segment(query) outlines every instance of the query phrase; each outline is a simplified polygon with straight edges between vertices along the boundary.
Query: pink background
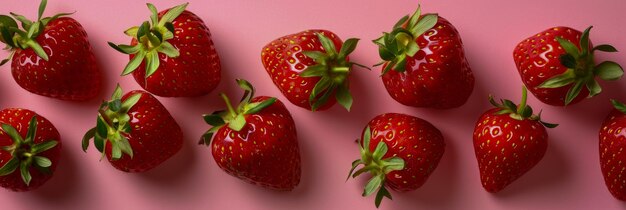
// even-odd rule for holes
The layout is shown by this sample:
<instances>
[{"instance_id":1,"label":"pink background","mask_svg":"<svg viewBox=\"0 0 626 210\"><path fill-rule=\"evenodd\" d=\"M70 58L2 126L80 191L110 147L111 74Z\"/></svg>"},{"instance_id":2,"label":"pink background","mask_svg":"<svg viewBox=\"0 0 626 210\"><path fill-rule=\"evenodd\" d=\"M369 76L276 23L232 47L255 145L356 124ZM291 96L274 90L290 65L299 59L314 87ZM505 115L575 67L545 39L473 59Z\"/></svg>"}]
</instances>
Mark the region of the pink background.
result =
<instances>
[{"instance_id":1,"label":"pink background","mask_svg":"<svg viewBox=\"0 0 626 210\"><path fill-rule=\"evenodd\" d=\"M561 124L558 128L549 130L549 148L543 160L530 172L498 194L487 193L480 185L477 166L472 145L472 132L475 121L481 113L490 107L487 101L488 93L519 101L521 81L513 63L512 50L517 43L528 36L553 26L564 25L582 30L589 25L595 25L590 35L594 43L611 43L618 49L626 51L625 3L621 0L589 1L557 0L508 1L492 0L463 1L443 0L421 2L425 12L437 12L455 25L463 39L467 56L477 80L475 89L467 104L457 109L435 110L406 107L396 102L388 96L378 75L379 69L372 71L354 69L352 90L355 96L354 108L350 114L337 105L329 111L313 113L289 104L265 73L260 60L260 49L274 38L306 29L321 28L332 30L344 39L358 36L363 39L351 58L359 63L372 64L379 62L376 46L370 41L389 29L401 16L413 12L417 5L417 1L342 1L326 0L297 2L289 0L263 1L192 1L188 9L199 15L210 28L223 64L223 80L217 90L206 96L197 98L159 98L183 128L186 142L181 152L156 169L143 174L129 174L117 171L105 161L98 161L100 156L92 146L86 154L80 150L80 140L84 132L95 123L96 109L101 99L108 98L117 81L127 90L140 88L131 77L119 77L128 58L107 46L106 41L125 44L129 39L121 32L148 19L149 13L144 1L112 0L104 1L50 0L46 14L77 11L73 17L81 22L86 30L105 75L105 89L98 99L83 103L61 101L31 94L18 87L11 77L9 64L0 68L0 107L19 107L31 109L51 120L61 132L64 143L63 156L55 177L40 189L29 193L15 193L0 189L0 204L3 209L374 209L373 198L361 198L365 178L345 182L350 163L359 156L355 141L364 125L374 116L386 112L400 112L414 115L430 121L444 133L447 147L439 166L422 188L410 193L393 193L394 201L384 200L381 209L624 209L626 204L613 198L605 188L599 165L597 135L601 122L610 109L609 98L626 99L624 80L602 84L605 92L596 98L566 108L544 105L531 96L529 102L536 110L544 109L544 120ZM216 95L223 90L237 98L240 93L234 82L234 78L246 78L256 85L259 94L275 96L286 103L296 121L302 157L303 173L301 184L292 192L274 192L245 183L222 172L211 158L209 148L197 146L196 141L207 128L200 115L224 106ZM35 18L39 0L5 0L0 10L3 15L13 11ZM626 66L623 52L611 54L599 53L597 60L613 60ZM185 1L160 1L155 4L161 10Z\"/></svg>"}]
</instances>

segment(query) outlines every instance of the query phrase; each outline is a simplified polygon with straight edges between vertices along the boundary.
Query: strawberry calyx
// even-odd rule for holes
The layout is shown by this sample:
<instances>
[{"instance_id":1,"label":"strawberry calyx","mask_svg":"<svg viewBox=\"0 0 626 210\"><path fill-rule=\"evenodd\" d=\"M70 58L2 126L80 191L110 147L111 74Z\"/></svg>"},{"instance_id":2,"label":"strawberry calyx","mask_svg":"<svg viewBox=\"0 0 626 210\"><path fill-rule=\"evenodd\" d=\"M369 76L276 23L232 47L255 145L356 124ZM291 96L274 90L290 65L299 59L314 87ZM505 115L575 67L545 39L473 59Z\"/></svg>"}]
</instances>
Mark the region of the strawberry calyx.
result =
<instances>
[{"instance_id":1,"label":"strawberry calyx","mask_svg":"<svg viewBox=\"0 0 626 210\"><path fill-rule=\"evenodd\" d=\"M245 115L255 114L270 106L275 103L277 99L273 97L260 102L251 102L255 93L255 89L248 81L241 79L236 80L240 88L244 89L244 93L239 105L235 108L233 107L227 95L223 93L219 94L224 100L227 107L227 110L216 111L211 114L207 114L203 115L203 118L206 123L212 126L202 137L199 143L209 146L213 135L216 132L221 128L225 126L235 131L240 131L246 124Z\"/></svg>"},{"instance_id":2,"label":"strawberry calyx","mask_svg":"<svg viewBox=\"0 0 626 210\"><path fill-rule=\"evenodd\" d=\"M111 160L118 160L125 154L133 158L133 151L127 136L131 135L130 116L127 112L141 99L141 94L137 93L130 96L123 101L121 100L123 92L118 83L110 101L104 101L101 105L98 111L97 123L95 127L86 132L82 140L82 149L86 152L88 148L90 140L94 138L94 144L98 151L102 153L102 158L104 158L106 149L106 144L108 141L111 145Z\"/></svg>"},{"instance_id":3,"label":"strawberry calyx","mask_svg":"<svg viewBox=\"0 0 626 210\"><path fill-rule=\"evenodd\" d=\"M72 13L63 13L57 14L51 17L47 17L41 18L44 12L47 4L47 0L42 0L40 3L38 13L38 17L36 21L32 21L21 15L11 12L10 16L4 15L0 15L0 41L6 44L5 50L11 51L9 57L1 61L0 62L0 66L1 66L8 62L12 57L14 55L15 49L25 50L30 48L40 57L46 61L50 58L48 56L42 47L35 39L43 32L46 25L51 21L60 17L74 14ZM18 20L21 24L22 29L19 28L17 22Z\"/></svg>"},{"instance_id":4,"label":"strawberry calyx","mask_svg":"<svg viewBox=\"0 0 626 210\"><path fill-rule=\"evenodd\" d=\"M51 160L46 157L37 155L43 152L51 149L58 145L58 141L54 140L46 140L40 143L34 143L36 136L37 124L37 120L36 116L33 116L30 121L28 130L25 138L21 136L17 130L12 126L8 124L2 124L1 127L0 133L5 132L13 141L13 145L3 147L0 149L10 152L12 158L0 168L0 176L3 176L11 174L19 167L22 180L28 186L32 178L29 169L33 166L43 173L49 174L52 172L48 169L52 164Z\"/></svg>"},{"instance_id":5,"label":"strawberry calyx","mask_svg":"<svg viewBox=\"0 0 626 210\"><path fill-rule=\"evenodd\" d=\"M399 157L391 157L383 159L383 156L387 153L388 149L387 145L382 141L378 143L374 151L370 151L371 130L368 125L363 134L363 138L361 142L359 142L360 148L361 159L358 159L352 162L352 166L347 179L351 177L354 178L368 171L372 178L368 182L365 187L362 195L363 197L371 195L374 191L378 190L376 195L375 202L376 207L379 207L382 200L385 197L392 199L391 195L384 185L386 179L386 175L392 171L403 170L405 166L405 163L403 159ZM360 165L365 166L357 170L356 169Z\"/></svg>"},{"instance_id":6,"label":"strawberry calyx","mask_svg":"<svg viewBox=\"0 0 626 210\"><path fill-rule=\"evenodd\" d=\"M626 114L626 105L614 99L612 99L610 100L615 109L616 109L621 112L625 114Z\"/></svg>"},{"instance_id":7,"label":"strawberry calyx","mask_svg":"<svg viewBox=\"0 0 626 210\"><path fill-rule=\"evenodd\" d=\"M407 15L400 19L394 26L391 33L386 32L379 38L372 41L379 46L379 54L383 61L373 66L377 66L385 64L386 65L382 72L383 75L392 69L398 72L404 72L406 69L407 57L413 57L420 49L420 48L415 40L424 33L434 27L438 20L438 14L427 14L421 15L421 5L417 9L411 16Z\"/></svg>"},{"instance_id":8,"label":"strawberry calyx","mask_svg":"<svg viewBox=\"0 0 626 210\"><path fill-rule=\"evenodd\" d=\"M160 64L159 52L171 58L179 57L180 53L168 40L174 38L174 26L172 23L178 16L184 12L188 4L187 3L176 6L170 9L159 19L156 7L150 3L146 3L151 12L150 21L145 21L139 26L132 27L123 32L127 35L136 39L138 42L135 46L121 44L119 45L109 42L108 43L111 47L120 52L126 54L133 54L135 55L125 67L122 76L128 75L137 69L141 63L145 61L146 69L145 77L147 78L155 73Z\"/></svg>"},{"instance_id":9,"label":"strawberry calyx","mask_svg":"<svg viewBox=\"0 0 626 210\"><path fill-rule=\"evenodd\" d=\"M579 41L580 49L573 43L561 37L556 38L560 45L566 52L559 57L560 63L564 66L568 68L564 73L555 76L545 81L537 87L542 88L557 88L572 84L574 85L567 92L564 103L566 105L570 103L573 99L577 97L584 86L589 90L589 98L598 94L603 90L595 78L598 77L603 80L609 81L619 79L623 74L623 68L615 62L611 61L605 61L596 65L594 59L594 51L613 52L617 52L617 49L610 45L605 44L589 49L590 44L589 37L589 33L592 27L591 25L583 32Z\"/></svg>"},{"instance_id":10,"label":"strawberry calyx","mask_svg":"<svg viewBox=\"0 0 626 210\"><path fill-rule=\"evenodd\" d=\"M513 102L509 100L505 99L500 99L500 103L497 103L494 99L492 95L489 96L489 102L494 106L500 109L499 111L494 114L499 115L508 114L511 118L522 121L527 119L535 121L539 121L543 125L548 128L554 128L558 126L558 124L554 124L541 121L541 111L536 115L533 114L533 109L527 103L527 90L525 86L522 86L522 98L519 105L517 105Z\"/></svg>"},{"instance_id":11,"label":"strawberry calyx","mask_svg":"<svg viewBox=\"0 0 626 210\"><path fill-rule=\"evenodd\" d=\"M346 110L350 111L353 100L349 91L348 76L353 65L356 65L368 69L368 67L357 63L347 61L347 56L355 50L359 39L353 38L348 39L343 43L338 53L333 42L327 37L321 33L316 33L317 36L325 51L326 52L314 51L302 51L303 54L315 60L317 64L308 67L300 73L300 77L320 77L321 79L317 82L310 95L309 102L313 111L317 110L321 106L326 103L333 94L337 100Z\"/></svg>"}]
</instances>

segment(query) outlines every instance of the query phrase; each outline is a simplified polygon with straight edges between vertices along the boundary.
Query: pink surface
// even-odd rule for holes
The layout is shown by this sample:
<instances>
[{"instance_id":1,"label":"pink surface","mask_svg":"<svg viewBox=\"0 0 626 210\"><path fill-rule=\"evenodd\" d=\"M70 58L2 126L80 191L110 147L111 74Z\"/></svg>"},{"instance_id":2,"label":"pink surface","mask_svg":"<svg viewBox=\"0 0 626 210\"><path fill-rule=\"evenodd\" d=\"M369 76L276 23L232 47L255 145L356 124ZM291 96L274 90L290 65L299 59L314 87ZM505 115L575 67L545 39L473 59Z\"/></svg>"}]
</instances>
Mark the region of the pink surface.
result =
<instances>
[{"instance_id":1,"label":"pink surface","mask_svg":"<svg viewBox=\"0 0 626 210\"><path fill-rule=\"evenodd\" d=\"M106 77L105 90L96 100L83 103L61 101L31 94L20 88L12 79L8 65L0 68L0 107L19 107L31 109L46 117L56 125L64 142L63 156L55 177L36 192L16 193L0 190L0 209L11 209L374 209L373 197L364 198L360 196L366 178L345 182L350 163L359 156L355 141L364 125L374 116L386 112L401 112L427 119L443 132L447 145L445 153L438 167L423 187L411 193L394 193L394 201L384 200L381 209L623 209L626 204L613 198L606 189L600 172L597 137L600 124L610 109L609 98L626 99L624 80L603 84L605 92L596 98L566 108L543 105L531 96L529 102L536 110L543 109L544 120L561 124L558 128L549 130L549 146L546 156L535 168L499 194L489 194L481 188L472 143L472 130L479 115L490 107L486 99L489 93L517 101L520 96L521 81L512 60L512 50L518 42L530 35L556 25L565 25L582 30L589 25L595 25L590 35L594 43L609 43L626 52L625 28L623 23L626 4L621 0L591 1L510 1L488 0L466 1L441 0L421 2L425 12L437 12L455 25L463 38L467 56L476 77L475 89L467 104L457 109L445 110L418 109L401 105L389 97L378 76L379 68L372 72L356 69L352 78L355 104L350 114L337 106L325 112L312 113L288 103L266 74L260 60L260 49L268 42L283 35L313 28L325 28L333 31L343 38L359 37L363 40L351 58L359 63L373 64L379 61L376 46L370 41L389 29L400 17L415 10L417 1L338 1L328 0L295 2L290 0L262 1L192 1L188 9L199 15L209 26L223 63L223 80L217 90L206 96L197 98L159 98L182 126L186 141L181 152L156 169L144 174L129 174L117 171L105 161L99 161L100 155L92 146L86 154L80 150L80 140L84 132L95 124L96 110L100 100L109 96L118 81L127 91L140 88L131 77L118 76L129 59L107 46L106 41L124 43L130 40L121 31L148 19L149 12L143 1L112 0L102 1L50 0L46 14L77 11L73 16L84 25ZM197 146L196 141L207 128L200 115L224 106L216 95L223 90L231 94L240 94L234 82L234 78L246 78L256 85L259 94L275 96L287 104L297 124L302 156L303 172L301 184L292 192L274 192L245 183L222 172L211 158L209 148ZM38 0L3 1L0 13L18 12L32 18L36 17ZM597 60L611 59L626 66L623 52L611 54L600 53ZM160 1L155 4L161 10L184 1Z\"/></svg>"}]
</instances>

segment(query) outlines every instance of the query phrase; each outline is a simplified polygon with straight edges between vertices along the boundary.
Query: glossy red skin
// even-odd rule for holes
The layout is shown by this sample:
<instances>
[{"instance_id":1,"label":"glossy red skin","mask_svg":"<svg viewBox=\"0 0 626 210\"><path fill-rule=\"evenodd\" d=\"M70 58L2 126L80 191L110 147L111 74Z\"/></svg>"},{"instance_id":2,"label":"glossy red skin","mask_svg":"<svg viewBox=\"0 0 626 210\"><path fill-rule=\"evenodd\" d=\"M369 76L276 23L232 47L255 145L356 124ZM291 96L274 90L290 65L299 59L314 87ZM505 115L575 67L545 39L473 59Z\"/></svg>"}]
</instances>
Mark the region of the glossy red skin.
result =
<instances>
[{"instance_id":1,"label":"glossy red skin","mask_svg":"<svg viewBox=\"0 0 626 210\"><path fill-rule=\"evenodd\" d=\"M245 115L246 125L239 131L235 131L225 126L219 129L215 134L211 145L213 157L219 167L228 173L249 183L276 190L289 191L295 188L300 183L301 169L301 164L295 124L289 112L281 101L277 100L274 104L255 114ZM270 98L265 96L254 97L251 102L260 102Z\"/></svg>"},{"instance_id":2,"label":"glossy red skin","mask_svg":"<svg viewBox=\"0 0 626 210\"><path fill-rule=\"evenodd\" d=\"M183 134L180 127L164 106L152 95L144 91L137 90L127 93L122 97L122 101L135 94L140 94L142 95L138 103L129 110L131 133L126 136L128 139L134 154L133 158L125 154L118 160L112 160L111 155L111 144L107 140L106 149L106 156L110 163L116 168L122 171L129 172L142 172L147 171L157 166L177 153L182 148L183 138Z\"/></svg>"},{"instance_id":3,"label":"glossy red skin","mask_svg":"<svg viewBox=\"0 0 626 210\"><path fill-rule=\"evenodd\" d=\"M21 87L30 92L40 95L64 100L81 101L94 98L101 91L101 74L86 33L82 26L75 20L69 17L61 17L49 22L46 26L43 32L34 40L40 44L50 59L46 61L36 55L34 51L30 48L23 50L16 48L14 56L11 65L13 78Z\"/></svg>"},{"instance_id":4,"label":"glossy red skin","mask_svg":"<svg viewBox=\"0 0 626 210\"><path fill-rule=\"evenodd\" d=\"M390 96L400 103L408 106L433 108L440 109L445 109L458 107L464 104L472 93L475 80L471 69L466 59L463 47L463 44L458 32L451 23L439 16L435 26L415 39L421 49L413 56L407 58L406 71L402 73L396 71L392 69L382 76L382 80ZM385 64L382 69L385 69Z\"/></svg>"},{"instance_id":5,"label":"glossy red skin","mask_svg":"<svg viewBox=\"0 0 626 210\"><path fill-rule=\"evenodd\" d=\"M372 134L369 147L370 151L374 151L378 143L382 141L386 143L388 147L388 151L383 158L384 159L396 156L402 158L405 162L405 169L391 172L386 175L385 185L394 190L403 192L415 190L422 186L430 175L436 168L440 160L444 153L445 147L444 139L441 133L438 129L428 122L419 118L403 114L393 113L389 113L375 116L368 124L371 130Z\"/></svg>"},{"instance_id":6,"label":"glossy red skin","mask_svg":"<svg viewBox=\"0 0 626 210\"><path fill-rule=\"evenodd\" d=\"M206 95L217 87L221 78L221 66L219 57L211 38L211 34L208 28L200 18L193 13L185 10L182 14L172 21L175 31L174 38L167 40L170 43L180 52L180 56L173 58L167 57L165 54L159 53L160 64L155 73L146 79L145 76L145 62L142 63L132 74L139 85L147 91L158 96L167 97L190 97ZM137 40L134 37L131 42L133 46L137 44ZM168 10L158 13L161 18ZM135 55L130 54L130 59L134 58Z\"/></svg>"},{"instance_id":7,"label":"glossy red skin","mask_svg":"<svg viewBox=\"0 0 626 210\"><path fill-rule=\"evenodd\" d=\"M513 52L514 61L523 82L531 93L538 99L544 103L555 106L564 106L567 93L573 84L568 85L558 88L538 88L538 86L547 80L566 71L567 67L563 66L559 59L560 55L567 53L565 51L556 40L556 37L561 37L571 42L580 48L579 41L582 33L574 29L566 27L554 27L541 32L530 37L524 40L517 45ZM571 101L570 105L580 102L589 95L588 88L583 88L578 96ZM592 49L591 42L589 49ZM545 59L541 56L544 55Z\"/></svg>"},{"instance_id":8,"label":"glossy red skin","mask_svg":"<svg viewBox=\"0 0 626 210\"><path fill-rule=\"evenodd\" d=\"M8 124L14 127L22 137L25 137L28 131L30 121L33 116L37 115L38 125L34 143L40 143L49 140L54 140L59 143L51 149L36 155L46 157L51 160L52 164L49 168L51 173L47 174L40 171L33 166L29 170L32 177L29 187L25 184L21 177L19 168L11 174L4 176L0 176L0 186L12 191L21 192L33 190L38 188L47 182L53 175L58 165L62 147L62 142L59 133L50 121L30 110L14 108L0 110L0 124ZM0 130L0 147L9 146L13 144L13 140L5 133ZM10 153L4 150L0 149L0 167L4 166L12 157Z\"/></svg>"},{"instance_id":9,"label":"glossy red skin","mask_svg":"<svg viewBox=\"0 0 626 210\"><path fill-rule=\"evenodd\" d=\"M626 154L622 151L626 149L626 115L615 109L613 109L606 118L603 123L599 133L599 149L601 170L603 174L606 186L610 192L615 198L626 201L626 172L624 169L626 161Z\"/></svg>"},{"instance_id":10,"label":"glossy red skin","mask_svg":"<svg viewBox=\"0 0 626 210\"><path fill-rule=\"evenodd\" d=\"M522 121L511 118L508 114L500 115L494 114L501 109L495 108L489 110L482 115L477 122L473 134L473 140L475 152L479 167L481 182L485 190L494 193L500 191L534 167L543 157L547 149L548 136L545 128L539 121L529 120L527 119Z\"/></svg>"},{"instance_id":11,"label":"glossy red skin","mask_svg":"<svg viewBox=\"0 0 626 210\"><path fill-rule=\"evenodd\" d=\"M333 41L336 49L339 52L343 43L341 39L331 31L315 29L316 30L308 30L297 33L284 36L273 41L264 46L261 55L262 63L273 82L290 102L295 105L306 109L311 110L309 99L312 90L321 78L319 77L302 77L298 75L308 67L318 64L314 60L303 54L302 51L314 51L325 52L315 33L321 33ZM327 102L316 109L318 111L326 110L333 106L336 102L335 97L330 97Z\"/></svg>"}]
</instances>

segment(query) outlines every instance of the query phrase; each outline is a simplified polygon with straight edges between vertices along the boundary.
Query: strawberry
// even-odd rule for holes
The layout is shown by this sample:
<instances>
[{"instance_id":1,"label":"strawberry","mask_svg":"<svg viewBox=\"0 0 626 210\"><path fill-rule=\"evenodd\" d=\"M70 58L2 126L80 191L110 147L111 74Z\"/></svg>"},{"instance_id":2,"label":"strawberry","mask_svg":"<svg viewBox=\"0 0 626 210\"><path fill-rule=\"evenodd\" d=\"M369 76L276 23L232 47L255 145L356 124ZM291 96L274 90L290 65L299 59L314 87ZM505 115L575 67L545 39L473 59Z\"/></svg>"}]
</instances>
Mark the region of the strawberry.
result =
<instances>
[{"instance_id":1,"label":"strawberry","mask_svg":"<svg viewBox=\"0 0 626 210\"><path fill-rule=\"evenodd\" d=\"M527 94L526 88L523 87L522 99L519 106L515 105L511 100L501 100L501 104L496 103L492 97L490 97L490 103L496 107L487 111L481 115L476 124L473 134L473 140L475 152L479 167L481 182L484 188L489 192L496 192L500 191L534 167L543 157L547 149L548 137L545 127L553 128L558 125L548 123L541 121L540 117L541 113L534 115L531 107L526 104Z\"/></svg>"},{"instance_id":2,"label":"strawberry","mask_svg":"<svg viewBox=\"0 0 626 210\"><path fill-rule=\"evenodd\" d=\"M124 33L132 37L131 45L116 45L109 42L110 46L119 51L129 55L130 61L125 68L122 75L132 74L141 87L153 94L164 97L189 97L205 95L217 87L221 76L221 65L208 28L200 18L193 13L186 10L188 3L183 4L158 13L156 8L150 3L146 4L151 12L150 21L145 21L141 26L129 28Z\"/></svg>"},{"instance_id":3,"label":"strawberry","mask_svg":"<svg viewBox=\"0 0 626 210\"><path fill-rule=\"evenodd\" d=\"M236 80L239 85L245 92L239 106L233 108L227 96L222 92L221 96L226 103L228 111L217 111L212 114L203 116L206 122L213 127L203 135L200 143L211 147L213 157L219 167L229 174L252 184L279 191L289 191L295 188L299 183L301 174L300 155L295 124L289 112L281 101L275 98L264 96L254 97L255 90L250 83L244 80Z\"/></svg>"},{"instance_id":4,"label":"strawberry","mask_svg":"<svg viewBox=\"0 0 626 210\"><path fill-rule=\"evenodd\" d=\"M349 77L353 65L368 68L349 61L348 55L354 51L359 39L351 38L344 42L333 32L326 30L307 30L301 32L284 36L269 43L264 47L261 53L262 63L273 82L287 98L292 103L300 107L314 111L319 110L325 110L331 107L338 101L345 109L350 110L353 100L349 90Z\"/></svg>"},{"instance_id":5,"label":"strawberry","mask_svg":"<svg viewBox=\"0 0 626 210\"><path fill-rule=\"evenodd\" d=\"M421 15L421 10L419 6L413 15L404 17L397 22L390 33L386 33L373 42L379 46L379 54L383 61L375 66L382 65L382 79L386 89L393 99L407 106L443 109L459 107L466 102L473 90L474 84L474 76L466 59L461 39L458 32L451 23L436 14L427 14Z\"/></svg>"},{"instance_id":6,"label":"strawberry","mask_svg":"<svg viewBox=\"0 0 626 210\"><path fill-rule=\"evenodd\" d=\"M102 104L98 111L97 124L84 135L82 142L82 149L86 152L90 139L94 138L94 145L109 161L117 169L127 172L144 172L157 166L174 155L181 149L183 141L183 135L180 127L164 106L153 96L146 92L138 90L129 92L122 96L122 90L118 84L113 94L111 100Z\"/></svg>"},{"instance_id":7,"label":"strawberry","mask_svg":"<svg viewBox=\"0 0 626 210\"><path fill-rule=\"evenodd\" d=\"M626 105L623 104L615 100L611 100L615 108L608 115L602 124L602 126L599 132L599 149L601 168L607 188L615 198L626 201L626 174L624 170L624 163L626 163L626 155L623 151L626 147L626 137L624 128L626 127Z\"/></svg>"},{"instance_id":8,"label":"strawberry","mask_svg":"<svg viewBox=\"0 0 626 210\"><path fill-rule=\"evenodd\" d=\"M623 74L623 68L618 64L611 61L606 61L596 65L594 55L595 51L618 52L612 45L599 45L594 48L589 39L589 32L592 27L587 28L583 33L569 27L554 27L534 35L519 43L514 50L513 55L515 63L523 82L529 89L532 94L541 101L547 104L557 106L563 106L580 102L586 97L592 97L600 93L602 89L595 78L599 77L604 80L618 80Z\"/></svg>"},{"instance_id":9,"label":"strawberry","mask_svg":"<svg viewBox=\"0 0 626 210\"><path fill-rule=\"evenodd\" d=\"M47 0L41 0L37 21L31 21L20 15L14 13L10 14L20 22L24 31L20 30L15 20L8 16L0 15L0 41L6 44L7 48L11 52L10 57L0 62L1 65L11 60L12 75L17 84L27 91L40 95L65 100L82 101L94 98L101 90L101 74L86 33L82 26L74 19L66 16L71 14L63 13L49 17L41 18L47 4Z\"/></svg>"},{"instance_id":10,"label":"strawberry","mask_svg":"<svg viewBox=\"0 0 626 210\"><path fill-rule=\"evenodd\" d=\"M61 153L61 143L60 134L50 121L30 110L13 108L0 110L0 123L1 127L0 134L0 186L16 192L29 191L39 188L51 178L58 164Z\"/></svg>"},{"instance_id":11,"label":"strawberry","mask_svg":"<svg viewBox=\"0 0 626 210\"><path fill-rule=\"evenodd\" d=\"M364 188L363 196L368 196L378 189L375 202L377 208L384 197L391 199L391 195L385 186L397 191L403 192L415 190L422 186L430 175L436 168L444 152L445 144L442 134L438 129L428 122L422 119L404 114L388 113L377 116L370 121L363 132L360 143L360 149L361 159L355 160L352 164L348 179L352 176L354 178L368 171L372 177ZM356 168L361 164L365 166L355 172Z\"/></svg>"}]
</instances>

